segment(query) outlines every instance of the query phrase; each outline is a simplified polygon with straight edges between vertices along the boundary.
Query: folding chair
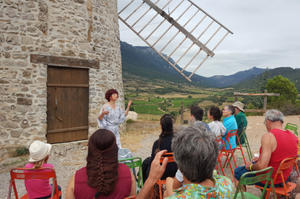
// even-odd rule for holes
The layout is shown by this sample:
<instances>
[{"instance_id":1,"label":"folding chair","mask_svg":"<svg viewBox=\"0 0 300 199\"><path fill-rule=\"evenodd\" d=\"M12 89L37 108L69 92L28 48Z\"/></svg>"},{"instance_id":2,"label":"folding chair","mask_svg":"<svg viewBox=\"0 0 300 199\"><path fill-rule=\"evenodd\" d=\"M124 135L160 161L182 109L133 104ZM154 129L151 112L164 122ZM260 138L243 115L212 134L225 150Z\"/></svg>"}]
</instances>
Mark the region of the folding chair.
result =
<instances>
[{"instance_id":1,"label":"folding chair","mask_svg":"<svg viewBox=\"0 0 300 199\"><path fill-rule=\"evenodd\" d=\"M221 160L224 155L227 159L225 160L229 162L228 163L230 167L232 174L233 178L234 176L234 172L229 159L229 154L227 154L226 150L220 150L217 158L217 162L216 169L219 175L220 173L220 172L218 168L219 167L221 169L223 176L226 176L224 172L224 170L222 164L222 160ZM219 143L222 148L225 147L222 139L222 136L218 136L217 138L217 142Z\"/></svg>"},{"instance_id":2,"label":"folding chair","mask_svg":"<svg viewBox=\"0 0 300 199\"><path fill-rule=\"evenodd\" d=\"M238 185L233 199L241 199L239 198L246 199L263 199L264 197L269 183L271 183L271 188L276 199L276 195L274 191L274 186L273 181L271 176L272 176L273 169L272 167L268 167L266 168L261 170L249 172L244 173L241 177ZM251 185L252 185L259 182L262 182L265 181L265 185L263 188L263 189L262 193L260 197L258 197L248 192L243 191L242 186Z\"/></svg>"},{"instance_id":3,"label":"folding chair","mask_svg":"<svg viewBox=\"0 0 300 199\"><path fill-rule=\"evenodd\" d=\"M11 189L13 188L15 196L16 199L19 199L15 182L16 178L18 180L27 180L40 179L44 179L46 180L52 178L53 180L53 184L52 188L51 199L59 199L60 195L61 195L61 191L58 190L56 175L55 170L51 168L32 169L24 168L13 168L15 169L11 169L10 174L11 177L9 189L8 198L11 198ZM21 199L27 199L29 198L27 193L20 198Z\"/></svg>"},{"instance_id":4,"label":"folding chair","mask_svg":"<svg viewBox=\"0 0 300 199\"><path fill-rule=\"evenodd\" d=\"M159 191L160 199L163 199L163 185L166 184L166 180L163 180L159 179L156 184L158 185L159 189ZM174 158L173 153L164 153L163 157L160 159L160 163L162 163L164 158L167 157L168 159L168 163L172 163L175 162ZM152 194L154 193L152 192L150 199L151 198L154 196Z\"/></svg>"},{"instance_id":5,"label":"folding chair","mask_svg":"<svg viewBox=\"0 0 300 199\"><path fill-rule=\"evenodd\" d=\"M246 128L244 128L242 132L239 136L239 140L242 140L243 138L244 142L245 143L241 144L241 146L246 148L249 160L251 162L253 157L249 143L247 137L246 132Z\"/></svg>"},{"instance_id":6,"label":"folding chair","mask_svg":"<svg viewBox=\"0 0 300 199\"><path fill-rule=\"evenodd\" d=\"M235 167L237 167L236 161L234 156L234 152L237 150L239 150L241 151L244 162L246 165L246 162L241 145L239 139L238 135L237 134L237 130L230 130L227 134L225 139L223 143L223 148L222 146L221 152L222 152L227 155L228 155L232 156L230 157L230 161L232 157L234 162ZM236 145L236 148L232 149L231 144L229 138L233 137L234 136L235 136L238 142ZM228 143L230 149L226 149L226 143ZM224 165L224 166L226 165L226 161Z\"/></svg>"},{"instance_id":7,"label":"folding chair","mask_svg":"<svg viewBox=\"0 0 300 199\"><path fill-rule=\"evenodd\" d=\"M142 165L142 159L139 157L134 157L132 158L128 158L120 160L119 161L119 162L124 164L128 166L131 170L132 169L134 175L136 179L138 191L143 187L143 182ZM136 174L136 168L138 168L138 172Z\"/></svg>"},{"instance_id":8,"label":"folding chair","mask_svg":"<svg viewBox=\"0 0 300 199\"><path fill-rule=\"evenodd\" d=\"M279 166L277 171L273 179L273 182L276 182L277 178L281 178L281 179L283 186L284 187L275 187L275 193L279 195L282 195L286 197L286 199L288 199L291 192L292 191L296 188L296 184L292 182L285 182L283 174L283 171L289 169L294 166L295 166L297 172L299 177L299 172L297 164L297 157L291 157L283 160L282 161ZM270 188L267 188L267 192L266 199L269 198L270 190ZM259 186L258 186L257 187L261 189L263 188Z\"/></svg>"},{"instance_id":9,"label":"folding chair","mask_svg":"<svg viewBox=\"0 0 300 199\"><path fill-rule=\"evenodd\" d=\"M287 123L285 127L285 130L291 130L298 138L298 126L295 124L291 123Z\"/></svg>"}]
</instances>

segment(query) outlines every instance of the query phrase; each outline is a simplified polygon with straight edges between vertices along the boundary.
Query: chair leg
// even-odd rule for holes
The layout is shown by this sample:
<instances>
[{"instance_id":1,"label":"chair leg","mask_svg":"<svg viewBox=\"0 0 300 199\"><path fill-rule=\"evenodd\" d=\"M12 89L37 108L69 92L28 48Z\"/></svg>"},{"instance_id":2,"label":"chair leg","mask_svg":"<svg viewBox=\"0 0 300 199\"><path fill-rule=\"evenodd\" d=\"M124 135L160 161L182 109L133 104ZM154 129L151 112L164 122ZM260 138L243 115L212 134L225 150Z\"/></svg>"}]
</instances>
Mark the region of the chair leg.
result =
<instances>
[{"instance_id":1,"label":"chair leg","mask_svg":"<svg viewBox=\"0 0 300 199\"><path fill-rule=\"evenodd\" d=\"M237 142L238 146L236 148L240 150L241 151L244 162L246 165L246 162L242 148L242 146L240 142L239 136L238 135L236 136L238 143Z\"/></svg>"},{"instance_id":2,"label":"chair leg","mask_svg":"<svg viewBox=\"0 0 300 199\"><path fill-rule=\"evenodd\" d=\"M159 184L159 189L160 199L163 199L163 195L162 190L163 189L162 184Z\"/></svg>"},{"instance_id":3,"label":"chair leg","mask_svg":"<svg viewBox=\"0 0 300 199\"><path fill-rule=\"evenodd\" d=\"M225 176L225 174L222 166L221 159L218 155L217 164L217 170L218 172L218 168L219 166L222 172L223 176Z\"/></svg>"},{"instance_id":4,"label":"chair leg","mask_svg":"<svg viewBox=\"0 0 300 199\"><path fill-rule=\"evenodd\" d=\"M237 164L234 156L234 151L232 151L231 155L233 159L235 166L235 168L237 168Z\"/></svg>"},{"instance_id":5,"label":"chair leg","mask_svg":"<svg viewBox=\"0 0 300 199\"><path fill-rule=\"evenodd\" d=\"M245 135L244 141L245 139L245 144L247 151L250 162L252 159L252 154L251 149L247 138Z\"/></svg>"},{"instance_id":6,"label":"chair leg","mask_svg":"<svg viewBox=\"0 0 300 199\"><path fill-rule=\"evenodd\" d=\"M231 164L229 157L229 154L224 155L226 156L226 159L223 167L225 167L226 163L230 166L231 172L234 179L234 172L232 167ZM228 164L227 162L228 160Z\"/></svg>"},{"instance_id":7,"label":"chair leg","mask_svg":"<svg viewBox=\"0 0 300 199\"><path fill-rule=\"evenodd\" d=\"M251 162L252 158L251 153L251 151L249 151L250 149L248 145L246 143L245 145L245 149L246 147L248 157L250 162Z\"/></svg>"}]
</instances>

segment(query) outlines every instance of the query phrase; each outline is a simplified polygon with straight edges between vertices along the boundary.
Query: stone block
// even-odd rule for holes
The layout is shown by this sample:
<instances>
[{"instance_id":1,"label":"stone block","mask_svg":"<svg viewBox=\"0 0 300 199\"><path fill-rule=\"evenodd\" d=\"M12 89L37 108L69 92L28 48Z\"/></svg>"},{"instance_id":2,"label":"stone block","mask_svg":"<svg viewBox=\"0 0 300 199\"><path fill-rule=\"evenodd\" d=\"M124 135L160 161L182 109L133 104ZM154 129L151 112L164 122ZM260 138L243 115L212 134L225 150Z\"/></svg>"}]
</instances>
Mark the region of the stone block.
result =
<instances>
[{"instance_id":1,"label":"stone block","mask_svg":"<svg viewBox=\"0 0 300 199\"><path fill-rule=\"evenodd\" d=\"M18 99L17 97L17 104L20 105L32 105L32 99L19 97Z\"/></svg>"},{"instance_id":2,"label":"stone block","mask_svg":"<svg viewBox=\"0 0 300 199\"><path fill-rule=\"evenodd\" d=\"M17 138L20 137L20 136L22 132L22 130L12 130L10 133L11 137Z\"/></svg>"},{"instance_id":3,"label":"stone block","mask_svg":"<svg viewBox=\"0 0 300 199\"><path fill-rule=\"evenodd\" d=\"M6 121L8 122L4 122L3 125L4 127L12 129L16 129L20 127L19 126L17 123L10 121Z\"/></svg>"}]
</instances>

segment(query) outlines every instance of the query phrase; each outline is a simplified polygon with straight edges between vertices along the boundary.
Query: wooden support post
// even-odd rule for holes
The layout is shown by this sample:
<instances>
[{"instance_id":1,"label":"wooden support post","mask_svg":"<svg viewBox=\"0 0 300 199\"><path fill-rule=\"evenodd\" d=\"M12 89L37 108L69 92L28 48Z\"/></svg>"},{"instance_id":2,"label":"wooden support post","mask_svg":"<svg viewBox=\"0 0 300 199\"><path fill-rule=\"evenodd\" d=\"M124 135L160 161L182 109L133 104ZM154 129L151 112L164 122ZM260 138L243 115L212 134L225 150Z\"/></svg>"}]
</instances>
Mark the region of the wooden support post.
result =
<instances>
[{"instance_id":1,"label":"wooden support post","mask_svg":"<svg viewBox=\"0 0 300 199\"><path fill-rule=\"evenodd\" d=\"M267 107L267 95L264 95L264 104L263 108L266 113ZM267 90L264 90L264 93L267 93Z\"/></svg>"},{"instance_id":2,"label":"wooden support post","mask_svg":"<svg viewBox=\"0 0 300 199\"><path fill-rule=\"evenodd\" d=\"M181 116L180 123L183 124L184 122L184 103L182 100L181 107L181 111L180 112Z\"/></svg>"}]
</instances>

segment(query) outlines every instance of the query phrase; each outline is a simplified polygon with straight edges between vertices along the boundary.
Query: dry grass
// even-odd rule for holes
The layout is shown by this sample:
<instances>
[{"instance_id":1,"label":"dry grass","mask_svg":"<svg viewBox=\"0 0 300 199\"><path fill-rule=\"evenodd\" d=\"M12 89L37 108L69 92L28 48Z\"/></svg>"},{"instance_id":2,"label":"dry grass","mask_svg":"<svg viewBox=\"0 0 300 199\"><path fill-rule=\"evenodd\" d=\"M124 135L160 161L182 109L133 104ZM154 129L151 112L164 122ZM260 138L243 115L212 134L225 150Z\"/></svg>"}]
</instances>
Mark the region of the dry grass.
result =
<instances>
[{"instance_id":1,"label":"dry grass","mask_svg":"<svg viewBox=\"0 0 300 199\"><path fill-rule=\"evenodd\" d=\"M121 139L122 147L130 149L133 152L135 152L143 147L141 144L142 140L149 134L154 134L159 135L160 130L160 126L158 121L138 121L131 123L127 124L125 132L121 134Z\"/></svg>"}]
</instances>

